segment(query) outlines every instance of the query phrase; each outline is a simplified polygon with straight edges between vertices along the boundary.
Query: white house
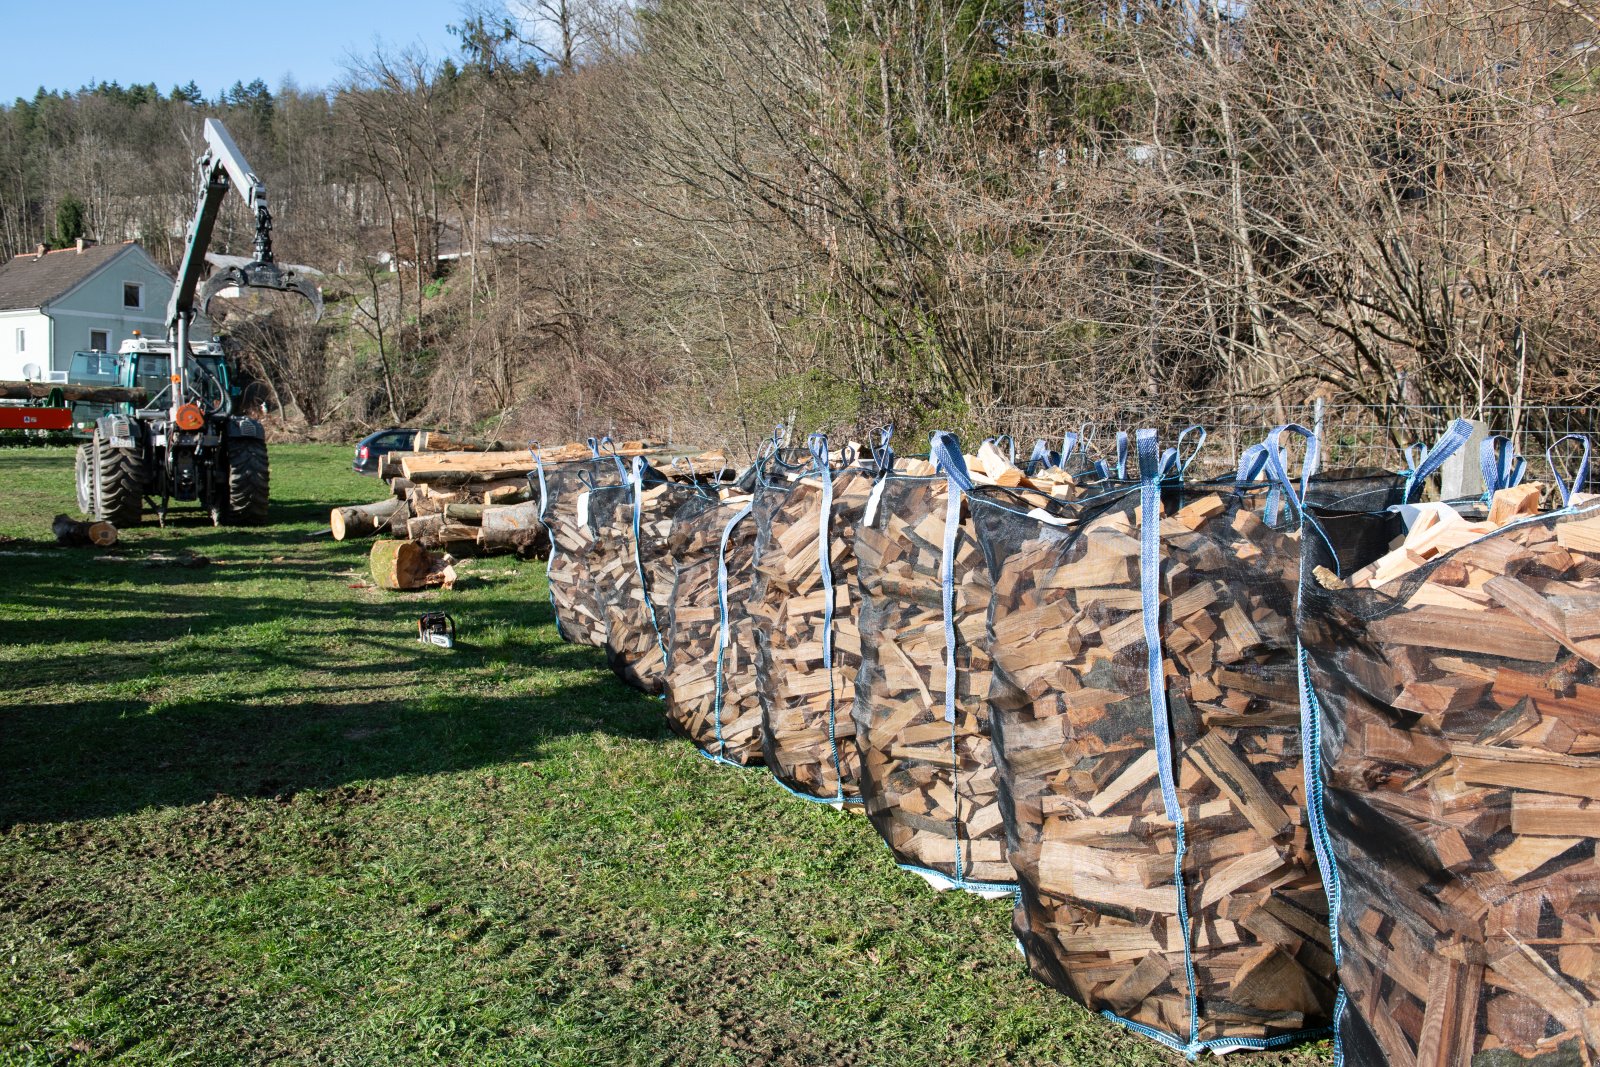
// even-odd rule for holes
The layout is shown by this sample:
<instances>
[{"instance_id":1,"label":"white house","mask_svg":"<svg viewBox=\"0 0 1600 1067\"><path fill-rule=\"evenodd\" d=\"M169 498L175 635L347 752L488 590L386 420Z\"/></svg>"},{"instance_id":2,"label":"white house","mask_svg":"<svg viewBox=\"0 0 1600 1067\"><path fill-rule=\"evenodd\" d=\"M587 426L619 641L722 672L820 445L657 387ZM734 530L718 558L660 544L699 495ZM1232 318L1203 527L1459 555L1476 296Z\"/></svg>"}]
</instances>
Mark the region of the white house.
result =
<instances>
[{"instance_id":1,"label":"white house","mask_svg":"<svg viewBox=\"0 0 1600 1067\"><path fill-rule=\"evenodd\" d=\"M79 351L116 352L120 343L138 331L145 336L165 336L165 309L175 283L137 243L98 245L80 241L75 247L49 252L39 251L17 256L0 266L0 380L23 380L25 367L31 364L43 371L67 371L73 353Z\"/></svg>"}]
</instances>

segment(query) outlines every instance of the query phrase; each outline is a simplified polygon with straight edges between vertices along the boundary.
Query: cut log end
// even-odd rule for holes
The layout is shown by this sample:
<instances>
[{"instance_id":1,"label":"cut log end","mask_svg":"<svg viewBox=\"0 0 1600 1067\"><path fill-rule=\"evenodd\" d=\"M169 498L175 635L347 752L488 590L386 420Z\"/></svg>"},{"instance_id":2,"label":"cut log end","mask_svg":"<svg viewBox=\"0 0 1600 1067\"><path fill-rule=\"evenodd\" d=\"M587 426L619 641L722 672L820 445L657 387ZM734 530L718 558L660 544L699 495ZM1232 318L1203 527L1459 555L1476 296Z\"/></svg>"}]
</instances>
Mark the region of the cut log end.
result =
<instances>
[{"instance_id":1,"label":"cut log end","mask_svg":"<svg viewBox=\"0 0 1600 1067\"><path fill-rule=\"evenodd\" d=\"M374 543L369 562L372 579L378 587L387 590L413 590L423 588L442 557L428 551L415 541L405 540L385 540Z\"/></svg>"},{"instance_id":2,"label":"cut log end","mask_svg":"<svg viewBox=\"0 0 1600 1067\"><path fill-rule=\"evenodd\" d=\"M117 528L109 521L83 521L74 519L64 514L56 516L51 527L58 544L69 546L83 546L110 547L117 542L119 535Z\"/></svg>"}]
</instances>

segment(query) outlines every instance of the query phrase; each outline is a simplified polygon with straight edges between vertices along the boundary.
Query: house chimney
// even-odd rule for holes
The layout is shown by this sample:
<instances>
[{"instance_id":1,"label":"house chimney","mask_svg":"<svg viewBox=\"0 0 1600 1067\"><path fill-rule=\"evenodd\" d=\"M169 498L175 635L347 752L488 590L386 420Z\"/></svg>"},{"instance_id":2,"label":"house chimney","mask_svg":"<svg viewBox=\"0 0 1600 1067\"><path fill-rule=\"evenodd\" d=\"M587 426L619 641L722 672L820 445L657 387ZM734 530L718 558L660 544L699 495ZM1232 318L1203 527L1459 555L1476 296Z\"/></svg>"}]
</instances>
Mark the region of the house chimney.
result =
<instances>
[{"instance_id":1,"label":"house chimney","mask_svg":"<svg viewBox=\"0 0 1600 1067\"><path fill-rule=\"evenodd\" d=\"M45 244L42 242L37 244L35 250L35 259L42 258L46 253L47 249Z\"/></svg>"},{"instance_id":2,"label":"house chimney","mask_svg":"<svg viewBox=\"0 0 1600 1067\"><path fill-rule=\"evenodd\" d=\"M75 245L76 253L81 255L85 248L85 239L81 236L76 239Z\"/></svg>"}]
</instances>

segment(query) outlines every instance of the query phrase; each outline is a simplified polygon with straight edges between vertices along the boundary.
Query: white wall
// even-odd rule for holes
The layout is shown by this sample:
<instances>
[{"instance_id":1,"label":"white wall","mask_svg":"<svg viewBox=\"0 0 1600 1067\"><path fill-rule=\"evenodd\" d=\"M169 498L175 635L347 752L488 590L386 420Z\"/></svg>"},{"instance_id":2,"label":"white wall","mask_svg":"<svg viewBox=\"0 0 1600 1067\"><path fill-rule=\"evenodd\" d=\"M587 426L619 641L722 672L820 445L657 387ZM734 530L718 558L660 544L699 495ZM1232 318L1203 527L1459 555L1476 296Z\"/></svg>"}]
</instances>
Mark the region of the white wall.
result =
<instances>
[{"instance_id":1,"label":"white wall","mask_svg":"<svg viewBox=\"0 0 1600 1067\"><path fill-rule=\"evenodd\" d=\"M43 369L50 369L53 338L53 325L50 319L36 310L0 311L0 380L15 381L23 379L23 367L31 362ZM18 330L23 332L23 349L18 349Z\"/></svg>"}]
</instances>

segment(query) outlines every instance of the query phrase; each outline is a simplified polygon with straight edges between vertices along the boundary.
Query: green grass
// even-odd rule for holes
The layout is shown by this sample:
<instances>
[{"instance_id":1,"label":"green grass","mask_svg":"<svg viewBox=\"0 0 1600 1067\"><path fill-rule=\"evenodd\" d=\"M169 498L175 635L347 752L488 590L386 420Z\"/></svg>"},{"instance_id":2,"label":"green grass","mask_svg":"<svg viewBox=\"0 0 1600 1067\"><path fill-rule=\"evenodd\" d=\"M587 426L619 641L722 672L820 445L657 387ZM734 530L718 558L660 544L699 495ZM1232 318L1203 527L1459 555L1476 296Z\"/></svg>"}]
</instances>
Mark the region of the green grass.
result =
<instances>
[{"instance_id":1,"label":"green grass","mask_svg":"<svg viewBox=\"0 0 1600 1067\"><path fill-rule=\"evenodd\" d=\"M127 530L116 561L49 542L50 516L71 507L71 453L66 449L0 450L0 569L0 1062L688 1064L1155 1064L1177 1060L1027 979L1011 941L1008 904L934 892L895 868L866 821L791 799L761 772L714 767L664 730L659 704L615 682L598 651L562 645L551 620L542 565L470 561L457 591L385 596L364 585L365 546L316 537L331 504L373 499L377 483L348 473L346 447L273 447L274 526L255 530L211 529L191 508L170 527ZM423 647L413 638L416 615L437 607L455 614L463 643L453 652ZM1252 1059L1258 1063L1325 1063L1321 1046ZM186 551L205 555L209 567L178 566Z\"/></svg>"}]
</instances>

